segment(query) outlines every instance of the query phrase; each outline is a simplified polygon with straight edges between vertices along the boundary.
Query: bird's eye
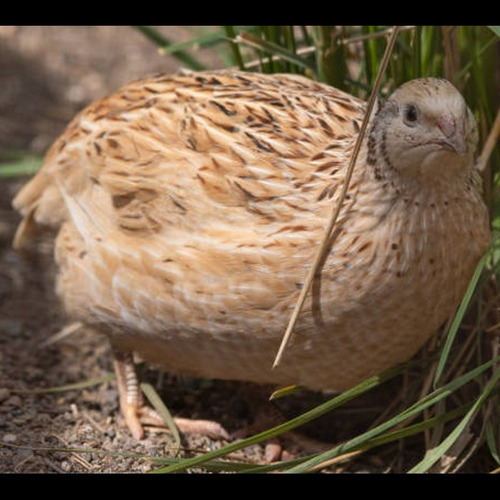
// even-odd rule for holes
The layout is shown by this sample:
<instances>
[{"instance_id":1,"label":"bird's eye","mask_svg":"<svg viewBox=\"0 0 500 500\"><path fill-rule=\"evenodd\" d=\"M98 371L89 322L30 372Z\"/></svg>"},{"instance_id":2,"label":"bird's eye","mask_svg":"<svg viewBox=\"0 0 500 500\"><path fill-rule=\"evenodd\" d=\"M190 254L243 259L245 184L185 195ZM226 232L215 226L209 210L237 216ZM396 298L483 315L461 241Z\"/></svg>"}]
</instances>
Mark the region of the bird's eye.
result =
<instances>
[{"instance_id":1,"label":"bird's eye","mask_svg":"<svg viewBox=\"0 0 500 500\"><path fill-rule=\"evenodd\" d=\"M415 105L411 105L407 106L404 112L404 119L406 124L410 126L414 126L416 123L418 119L418 113L417 109Z\"/></svg>"}]
</instances>

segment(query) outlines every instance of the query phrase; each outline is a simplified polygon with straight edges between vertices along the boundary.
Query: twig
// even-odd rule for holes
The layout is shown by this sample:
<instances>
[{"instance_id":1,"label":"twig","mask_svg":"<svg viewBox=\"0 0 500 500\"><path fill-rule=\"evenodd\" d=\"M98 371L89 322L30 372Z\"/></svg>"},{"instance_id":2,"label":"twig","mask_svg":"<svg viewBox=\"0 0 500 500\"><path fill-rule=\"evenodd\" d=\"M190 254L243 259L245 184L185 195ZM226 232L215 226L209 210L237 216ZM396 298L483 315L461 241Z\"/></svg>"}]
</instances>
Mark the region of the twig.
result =
<instances>
[{"instance_id":1,"label":"twig","mask_svg":"<svg viewBox=\"0 0 500 500\"><path fill-rule=\"evenodd\" d=\"M481 173L485 169L488 161L494 149L498 142L500 134L500 109L498 109L496 117L494 123L486 141L480 156L477 162L477 168Z\"/></svg>"},{"instance_id":2,"label":"twig","mask_svg":"<svg viewBox=\"0 0 500 500\"><path fill-rule=\"evenodd\" d=\"M328 224L322 243L318 252L309 271L284 335L273 365L273 368L277 367L281 361L284 350L288 343L308 293L323 257L326 248L329 243L332 232L346 194L354 168L375 102L381 82L384 73L394 46L399 31L399 27L394 27L389 38L386 48L368 104L366 112L349 164L338 202Z\"/></svg>"},{"instance_id":3,"label":"twig","mask_svg":"<svg viewBox=\"0 0 500 500\"><path fill-rule=\"evenodd\" d=\"M40 343L40 347L46 347L52 344L57 342L79 330L84 325L80 322L74 322L64 327L59 331L51 336L47 339Z\"/></svg>"},{"instance_id":4,"label":"twig","mask_svg":"<svg viewBox=\"0 0 500 500\"><path fill-rule=\"evenodd\" d=\"M389 28L382 31L347 38L341 41L341 43L348 44L360 42L378 38L384 37L391 34L395 28ZM398 33L415 29L416 26L397 26Z\"/></svg>"}]
</instances>

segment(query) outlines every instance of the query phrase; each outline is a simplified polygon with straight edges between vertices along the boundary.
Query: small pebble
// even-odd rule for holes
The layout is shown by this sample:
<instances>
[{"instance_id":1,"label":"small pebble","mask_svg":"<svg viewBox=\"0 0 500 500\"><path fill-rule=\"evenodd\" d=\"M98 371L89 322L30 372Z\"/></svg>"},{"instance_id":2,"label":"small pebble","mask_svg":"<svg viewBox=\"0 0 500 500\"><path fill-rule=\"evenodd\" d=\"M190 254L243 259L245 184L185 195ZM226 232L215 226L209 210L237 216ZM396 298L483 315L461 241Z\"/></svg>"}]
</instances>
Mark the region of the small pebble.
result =
<instances>
[{"instance_id":1,"label":"small pebble","mask_svg":"<svg viewBox=\"0 0 500 500\"><path fill-rule=\"evenodd\" d=\"M111 428L110 428L106 430L105 433L109 438L114 439L116 436L116 432Z\"/></svg>"},{"instance_id":2,"label":"small pebble","mask_svg":"<svg viewBox=\"0 0 500 500\"><path fill-rule=\"evenodd\" d=\"M3 437L3 441L7 443L12 443L16 441L17 440L17 436L18 435L9 433L10 434L5 434Z\"/></svg>"},{"instance_id":3,"label":"small pebble","mask_svg":"<svg viewBox=\"0 0 500 500\"><path fill-rule=\"evenodd\" d=\"M6 404L13 407L18 408L22 406L22 402L21 398L17 395L11 395L5 402Z\"/></svg>"},{"instance_id":4,"label":"small pebble","mask_svg":"<svg viewBox=\"0 0 500 500\"><path fill-rule=\"evenodd\" d=\"M25 458L33 456L34 454L33 450L27 449L19 449L17 453L21 456Z\"/></svg>"},{"instance_id":5,"label":"small pebble","mask_svg":"<svg viewBox=\"0 0 500 500\"><path fill-rule=\"evenodd\" d=\"M9 398L11 394L9 389L5 388L0 388L0 403L4 401Z\"/></svg>"},{"instance_id":6,"label":"small pebble","mask_svg":"<svg viewBox=\"0 0 500 500\"><path fill-rule=\"evenodd\" d=\"M71 471L71 466L70 462L66 461L62 461L60 465L62 470L65 472L67 472Z\"/></svg>"},{"instance_id":7,"label":"small pebble","mask_svg":"<svg viewBox=\"0 0 500 500\"><path fill-rule=\"evenodd\" d=\"M18 320L6 319L0 320L0 329L7 335L11 337L17 337L22 333L23 329L22 322Z\"/></svg>"}]
</instances>

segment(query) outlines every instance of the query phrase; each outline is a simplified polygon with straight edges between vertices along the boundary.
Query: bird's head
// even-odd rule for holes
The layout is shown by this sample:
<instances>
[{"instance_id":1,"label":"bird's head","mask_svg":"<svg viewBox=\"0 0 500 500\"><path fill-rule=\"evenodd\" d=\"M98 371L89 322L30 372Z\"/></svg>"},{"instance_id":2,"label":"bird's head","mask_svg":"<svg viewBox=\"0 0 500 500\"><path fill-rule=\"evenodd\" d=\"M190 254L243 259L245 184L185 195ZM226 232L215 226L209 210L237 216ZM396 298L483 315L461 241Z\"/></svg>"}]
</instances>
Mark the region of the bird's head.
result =
<instances>
[{"instance_id":1,"label":"bird's head","mask_svg":"<svg viewBox=\"0 0 500 500\"><path fill-rule=\"evenodd\" d=\"M456 175L472 167L478 137L476 120L458 90L449 81L439 78L421 78L405 83L396 90L383 105L375 117L370 134L369 147L369 158L380 158L386 168L393 169L403 176L423 180L431 180L439 176Z\"/></svg>"}]
</instances>

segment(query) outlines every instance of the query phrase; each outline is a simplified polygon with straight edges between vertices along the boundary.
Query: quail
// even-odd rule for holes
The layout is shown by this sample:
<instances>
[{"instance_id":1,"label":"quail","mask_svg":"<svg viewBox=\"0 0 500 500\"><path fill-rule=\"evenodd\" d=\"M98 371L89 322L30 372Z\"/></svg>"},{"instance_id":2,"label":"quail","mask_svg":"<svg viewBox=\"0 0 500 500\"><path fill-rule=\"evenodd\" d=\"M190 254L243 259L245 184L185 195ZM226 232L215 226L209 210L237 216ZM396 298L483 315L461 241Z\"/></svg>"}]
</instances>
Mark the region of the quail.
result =
<instances>
[{"instance_id":1,"label":"quail","mask_svg":"<svg viewBox=\"0 0 500 500\"><path fill-rule=\"evenodd\" d=\"M404 83L373 112L327 251L311 287L280 365L272 366L285 329L344 182L346 170L366 111L366 103L344 92L301 76L261 74L231 71L165 73L136 81L81 111L49 149L42 168L19 192L12 203L23 217L13 243L18 248L31 244L41 231L55 230L55 259L58 267L57 292L69 316L108 336L113 348L122 411L133 436L141 437L146 416L130 352L173 371L207 378L241 380L264 384L295 384L318 390L341 391L413 356L454 310L464 293L477 264L489 245L489 220L473 155L479 135L473 115L454 85L441 78L421 78Z\"/></svg>"}]
</instances>

